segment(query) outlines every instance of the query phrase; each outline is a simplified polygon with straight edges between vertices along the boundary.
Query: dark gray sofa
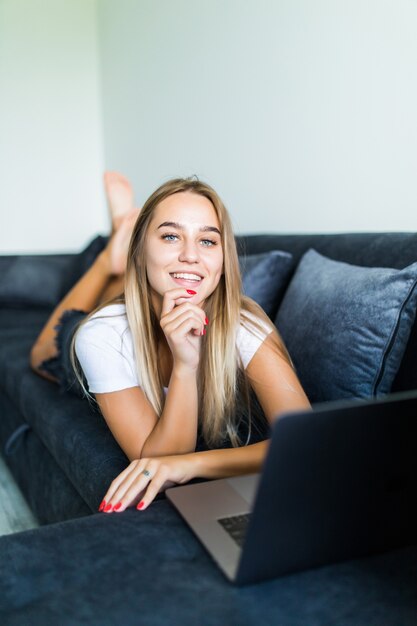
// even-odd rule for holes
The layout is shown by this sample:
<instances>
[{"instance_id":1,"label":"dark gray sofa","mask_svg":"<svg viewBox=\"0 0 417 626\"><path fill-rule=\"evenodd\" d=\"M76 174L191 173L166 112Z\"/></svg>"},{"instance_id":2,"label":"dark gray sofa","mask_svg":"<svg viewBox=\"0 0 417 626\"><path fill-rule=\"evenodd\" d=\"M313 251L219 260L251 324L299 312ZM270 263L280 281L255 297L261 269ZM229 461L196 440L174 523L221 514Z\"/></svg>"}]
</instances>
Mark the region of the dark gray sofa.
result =
<instances>
[{"instance_id":1,"label":"dark gray sofa","mask_svg":"<svg viewBox=\"0 0 417 626\"><path fill-rule=\"evenodd\" d=\"M417 548L410 547L382 555L305 572L239 590L227 583L164 497L154 503L144 515L134 511L108 516L94 514L110 481L127 465L126 457L114 441L99 413L85 401L36 376L28 366L29 349L56 301L91 261L91 254L36 257L0 257L0 439L4 457L39 521L47 526L0 539L0 616L5 624L198 624L393 624L417 624ZM402 269L417 262L417 233L370 233L326 235L259 235L237 238L240 254L257 255L276 250L288 252L282 273L268 275L267 266L246 274L256 282L266 279L268 290L280 291L272 307L288 313L282 322L291 338L292 303L297 301L294 284L300 275L300 261L310 247L330 259L358 266ZM396 329L383 338L383 375L377 377L386 387L375 387L373 371L367 388L333 387L329 398L300 348L295 363L313 402L340 397L362 397L372 388L388 392L417 388L417 327L414 320L416 267L406 275L401 304L393 313ZM384 274L364 283L367 290L364 307L380 296L379 287L388 281ZM321 331L318 352L325 351L325 341L329 333ZM316 285L309 297L309 308L316 293L327 285ZM257 285L246 281L247 292L256 296ZM398 315L405 317L405 328L396 324ZM280 321L280 313L270 309L271 318ZM28 270L26 280L13 279ZM330 264L334 281L337 267ZM314 335L307 327L306 338Z\"/></svg>"}]
</instances>

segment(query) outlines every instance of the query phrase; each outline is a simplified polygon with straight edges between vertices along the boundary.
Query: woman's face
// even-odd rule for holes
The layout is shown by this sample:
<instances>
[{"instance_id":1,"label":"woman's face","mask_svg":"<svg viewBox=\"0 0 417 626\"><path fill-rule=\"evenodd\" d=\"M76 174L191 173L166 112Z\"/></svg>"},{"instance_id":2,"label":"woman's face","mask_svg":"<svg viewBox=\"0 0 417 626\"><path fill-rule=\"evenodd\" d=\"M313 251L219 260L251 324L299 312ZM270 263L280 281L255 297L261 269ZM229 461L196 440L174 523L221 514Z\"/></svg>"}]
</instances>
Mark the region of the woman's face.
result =
<instances>
[{"instance_id":1,"label":"woman's face","mask_svg":"<svg viewBox=\"0 0 417 626\"><path fill-rule=\"evenodd\" d=\"M181 287L195 291L196 295L186 300L202 307L206 298L213 293L219 282L223 269L223 253L219 223L216 212L212 204L207 198L191 192L179 192L163 200L156 208L147 232L145 246L147 275L151 290L153 303L156 313L160 314L163 297L166 291Z\"/></svg>"}]
</instances>

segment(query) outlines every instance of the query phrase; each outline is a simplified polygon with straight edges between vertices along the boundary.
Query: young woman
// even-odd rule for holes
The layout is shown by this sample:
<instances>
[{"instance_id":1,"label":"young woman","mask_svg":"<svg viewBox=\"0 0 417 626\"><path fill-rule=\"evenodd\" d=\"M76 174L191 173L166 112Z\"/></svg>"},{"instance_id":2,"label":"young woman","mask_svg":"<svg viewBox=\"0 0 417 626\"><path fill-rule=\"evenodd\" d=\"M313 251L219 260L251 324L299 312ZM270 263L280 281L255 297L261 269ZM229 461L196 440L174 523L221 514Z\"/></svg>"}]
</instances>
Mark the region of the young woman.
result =
<instances>
[{"instance_id":1,"label":"young woman","mask_svg":"<svg viewBox=\"0 0 417 626\"><path fill-rule=\"evenodd\" d=\"M259 306L242 294L237 253L229 216L219 197L211 187L195 179L176 179L167 182L153 193L140 212L132 208L133 198L128 181L112 173L105 179L113 215L114 231L109 243L90 268L55 311L32 349L31 365L40 374L54 380L47 366L49 360L57 357L56 325L63 312L69 309L93 311L76 331L74 343L76 356L87 382L112 433L132 463L111 484L100 506L105 512L122 511L134 504L143 511L161 490L172 484L184 483L194 478L217 478L259 471L267 450L267 440L259 441L263 418L270 425L280 412L309 406L283 344L272 323ZM93 310L99 304L121 293L124 283L124 297ZM255 394L265 417L258 415L250 393ZM130 243L126 259L125 247L129 238Z\"/></svg>"}]
</instances>

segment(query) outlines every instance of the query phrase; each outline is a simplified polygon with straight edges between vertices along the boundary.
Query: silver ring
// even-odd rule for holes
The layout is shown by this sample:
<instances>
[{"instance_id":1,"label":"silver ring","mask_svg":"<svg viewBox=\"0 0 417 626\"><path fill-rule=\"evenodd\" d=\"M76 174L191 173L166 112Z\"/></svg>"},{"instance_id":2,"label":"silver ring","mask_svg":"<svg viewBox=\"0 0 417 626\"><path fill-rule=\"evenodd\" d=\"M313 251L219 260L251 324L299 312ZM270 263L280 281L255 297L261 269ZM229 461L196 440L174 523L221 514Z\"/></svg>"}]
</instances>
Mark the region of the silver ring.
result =
<instances>
[{"instance_id":1,"label":"silver ring","mask_svg":"<svg viewBox=\"0 0 417 626\"><path fill-rule=\"evenodd\" d=\"M146 469L142 471L142 475L143 473L146 477L150 477L151 476L150 472Z\"/></svg>"}]
</instances>

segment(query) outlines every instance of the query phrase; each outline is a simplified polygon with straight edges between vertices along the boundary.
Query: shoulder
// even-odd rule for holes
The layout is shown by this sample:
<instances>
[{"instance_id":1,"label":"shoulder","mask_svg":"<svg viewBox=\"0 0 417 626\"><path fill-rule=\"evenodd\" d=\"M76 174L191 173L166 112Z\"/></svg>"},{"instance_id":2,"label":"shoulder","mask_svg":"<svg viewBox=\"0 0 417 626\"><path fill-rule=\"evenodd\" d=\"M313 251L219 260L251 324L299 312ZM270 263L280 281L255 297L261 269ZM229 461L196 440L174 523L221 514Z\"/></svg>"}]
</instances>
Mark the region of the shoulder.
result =
<instances>
[{"instance_id":1,"label":"shoulder","mask_svg":"<svg viewBox=\"0 0 417 626\"><path fill-rule=\"evenodd\" d=\"M124 304L112 304L102 308L92 315L78 330L76 340L76 345L80 345L85 342L89 343L98 340L106 342L110 342L120 340L126 333L130 333L126 313L126 309Z\"/></svg>"},{"instance_id":2,"label":"shoulder","mask_svg":"<svg viewBox=\"0 0 417 626\"><path fill-rule=\"evenodd\" d=\"M98 347L103 351L107 351L111 353L117 352L129 357L133 351L133 345L132 338L124 304L112 304L102 308L92 315L86 322L81 325L76 334L75 341L75 348L78 357L86 352L90 352L93 347Z\"/></svg>"},{"instance_id":3,"label":"shoulder","mask_svg":"<svg viewBox=\"0 0 417 626\"><path fill-rule=\"evenodd\" d=\"M273 332L274 327L270 321L247 310L242 310L241 314L239 327L237 332L236 345L241 358L245 370L254 355L270 333Z\"/></svg>"},{"instance_id":4,"label":"shoulder","mask_svg":"<svg viewBox=\"0 0 417 626\"><path fill-rule=\"evenodd\" d=\"M102 323L109 324L115 326L127 325L127 320L126 309L125 304L119 303L106 305L97 311L91 316L86 324L86 327L88 324L93 325L102 322Z\"/></svg>"},{"instance_id":5,"label":"shoulder","mask_svg":"<svg viewBox=\"0 0 417 626\"><path fill-rule=\"evenodd\" d=\"M101 393L115 391L139 385L136 370L133 343L131 334L127 319L125 306L121 304L112 304L101 309L92 315L77 331L75 339L75 353L86 377L90 392L95 393Z\"/></svg>"}]
</instances>

